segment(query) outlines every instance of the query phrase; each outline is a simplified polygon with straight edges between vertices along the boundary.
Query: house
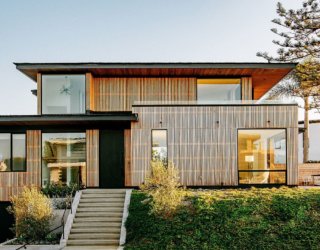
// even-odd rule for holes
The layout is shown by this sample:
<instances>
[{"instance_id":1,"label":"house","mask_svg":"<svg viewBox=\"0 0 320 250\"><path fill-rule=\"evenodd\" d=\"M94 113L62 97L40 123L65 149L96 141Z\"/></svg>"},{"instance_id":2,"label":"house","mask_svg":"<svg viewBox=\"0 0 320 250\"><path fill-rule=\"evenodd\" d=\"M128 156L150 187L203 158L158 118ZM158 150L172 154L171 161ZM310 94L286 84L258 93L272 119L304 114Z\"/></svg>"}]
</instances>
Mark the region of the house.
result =
<instances>
[{"instance_id":1,"label":"house","mask_svg":"<svg viewBox=\"0 0 320 250\"><path fill-rule=\"evenodd\" d=\"M37 97L38 115L0 116L0 201L8 201L10 196L19 192L23 186L35 185L40 187L52 182L77 183L84 187L116 188L123 187L135 187L143 182L152 159L172 161L180 171L182 184L188 186L211 186L286 185L294 186L298 184L298 104L259 100L260 98L294 68L296 64L258 63L15 63L18 70L34 81L36 89L32 91Z\"/></svg>"}]
</instances>

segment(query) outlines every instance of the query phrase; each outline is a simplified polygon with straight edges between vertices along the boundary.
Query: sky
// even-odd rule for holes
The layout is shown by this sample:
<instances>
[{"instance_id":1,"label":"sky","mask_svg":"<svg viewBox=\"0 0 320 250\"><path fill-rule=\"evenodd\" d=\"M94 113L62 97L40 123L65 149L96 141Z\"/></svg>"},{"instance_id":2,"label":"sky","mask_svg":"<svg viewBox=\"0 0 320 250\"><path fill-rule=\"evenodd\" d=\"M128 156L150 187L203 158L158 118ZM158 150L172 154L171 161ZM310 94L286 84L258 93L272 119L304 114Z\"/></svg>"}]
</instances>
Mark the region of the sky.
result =
<instances>
[{"instance_id":1,"label":"sky","mask_svg":"<svg viewBox=\"0 0 320 250\"><path fill-rule=\"evenodd\" d=\"M36 114L36 97L31 94L30 90L36 88L36 83L15 69L13 62L265 62L256 56L257 51L267 51L274 54L277 47L271 43L276 36L269 30L275 26L270 21L276 17L276 0L156 0L12 0L0 0L0 71L1 75L0 90L0 115L11 114ZM299 8L302 0L282 0L283 5L288 8Z\"/></svg>"}]
</instances>

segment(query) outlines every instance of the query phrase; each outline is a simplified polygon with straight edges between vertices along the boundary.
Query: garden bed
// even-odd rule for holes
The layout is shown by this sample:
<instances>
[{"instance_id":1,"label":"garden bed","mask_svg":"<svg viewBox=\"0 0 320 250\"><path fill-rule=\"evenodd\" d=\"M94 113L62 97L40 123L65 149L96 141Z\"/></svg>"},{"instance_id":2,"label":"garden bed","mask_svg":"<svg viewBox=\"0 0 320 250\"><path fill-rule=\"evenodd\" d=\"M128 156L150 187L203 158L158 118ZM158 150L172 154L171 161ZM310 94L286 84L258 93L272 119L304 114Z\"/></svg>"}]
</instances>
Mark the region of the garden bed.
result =
<instances>
[{"instance_id":1,"label":"garden bed","mask_svg":"<svg viewBox=\"0 0 320 250\"><path fill-rule=\"evenodd\" d=\"M150 205L146 202L142 202L147 198L145 194L139 191L133 191L129 211L129 216L126 223L127 233L126 249L320 249L320 190L316 189L280 188L276 189L223 190L187 191L184 204L172 218L164 219L150 213Z\"/></svg>"}]
</instances>

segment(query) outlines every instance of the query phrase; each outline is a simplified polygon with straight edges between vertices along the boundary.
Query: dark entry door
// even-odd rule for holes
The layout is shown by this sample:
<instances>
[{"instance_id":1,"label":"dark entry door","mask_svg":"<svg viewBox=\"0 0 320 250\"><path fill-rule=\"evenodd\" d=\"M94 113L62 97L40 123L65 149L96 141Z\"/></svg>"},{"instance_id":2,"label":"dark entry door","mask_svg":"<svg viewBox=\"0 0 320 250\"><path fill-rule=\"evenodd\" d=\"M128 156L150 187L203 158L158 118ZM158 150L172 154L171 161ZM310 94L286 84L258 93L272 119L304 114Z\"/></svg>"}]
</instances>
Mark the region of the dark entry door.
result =
<instances>
[{"instance_id":1,"label":"dark entry door","mask_svg":"<svg viewBox=\"0 0 320 250\"><path fill-rule=\"evenodd\" d=\"M100 130L100 139L99 158L100 162L99 173L99 184L100 188L119 188L124 187L124 130L107 130Z\"/></svg>"}]
</instances>

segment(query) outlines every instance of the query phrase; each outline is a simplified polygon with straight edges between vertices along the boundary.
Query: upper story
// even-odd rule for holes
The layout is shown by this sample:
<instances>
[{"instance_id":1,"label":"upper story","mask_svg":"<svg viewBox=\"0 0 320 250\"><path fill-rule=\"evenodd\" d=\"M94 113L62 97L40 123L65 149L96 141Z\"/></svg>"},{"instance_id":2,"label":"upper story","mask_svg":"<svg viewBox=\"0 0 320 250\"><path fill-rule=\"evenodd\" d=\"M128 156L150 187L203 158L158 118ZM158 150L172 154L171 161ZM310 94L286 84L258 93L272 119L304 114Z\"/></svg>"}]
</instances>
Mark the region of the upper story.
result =
<instances>
[{"instance_id":1,"label":"upper story","mask_svg":"<svg viewBox=\"0 0 320 250\"><path fill-rule=\"evenodd\" d=\"M182 102L196 101L203 104L212 102L221 103L228 101L237 102L243 100L258 100L292 70L297 65L289 63L169 63L15 63L18 69L37 83L37 88L33 92L37 97L37 109L38 115L77 114L87 114L101 112L118 112L131 111L135 101L150 101L161 102L165 101Z\"/></svg>"}]
</instances>

